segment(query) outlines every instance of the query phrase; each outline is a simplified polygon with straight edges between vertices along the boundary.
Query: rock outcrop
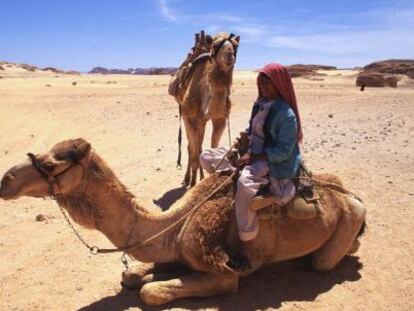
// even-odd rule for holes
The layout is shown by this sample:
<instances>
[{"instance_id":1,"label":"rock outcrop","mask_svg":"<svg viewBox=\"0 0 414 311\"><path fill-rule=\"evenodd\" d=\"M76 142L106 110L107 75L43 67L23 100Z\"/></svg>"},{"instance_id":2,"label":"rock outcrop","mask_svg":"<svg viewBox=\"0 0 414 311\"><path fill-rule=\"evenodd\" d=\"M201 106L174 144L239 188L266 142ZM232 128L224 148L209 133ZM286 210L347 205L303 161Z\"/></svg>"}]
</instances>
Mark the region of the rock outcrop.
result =
<instances>
[{"instance_id":1,"label":"rock outcrop","mask_svg":"<svg viewBox=\"0 0 414 311\"><path fill-rule=\"evenodd\" d=\"M386 74L401 74L406 75L413 79L414 79L414 60L404 60L393 59L389 60L374 62L362 68L365 71L373 71Z\"/></svg>"},{"instance_id":2,"label":"rock outcrop","mask_svg":"<svg viewBox=\"0 0 414 311\"><path fill-rule=\"evenodd\" d=\"M363 67L356 80L356 85L360 87L364 86L371 87L385 87L383 86L397 87L399 81L401 77L401 75L405 75L414 80L414 60L403 60L393 59L389 60L374 62Z\"/></svg>"}]
</instances>

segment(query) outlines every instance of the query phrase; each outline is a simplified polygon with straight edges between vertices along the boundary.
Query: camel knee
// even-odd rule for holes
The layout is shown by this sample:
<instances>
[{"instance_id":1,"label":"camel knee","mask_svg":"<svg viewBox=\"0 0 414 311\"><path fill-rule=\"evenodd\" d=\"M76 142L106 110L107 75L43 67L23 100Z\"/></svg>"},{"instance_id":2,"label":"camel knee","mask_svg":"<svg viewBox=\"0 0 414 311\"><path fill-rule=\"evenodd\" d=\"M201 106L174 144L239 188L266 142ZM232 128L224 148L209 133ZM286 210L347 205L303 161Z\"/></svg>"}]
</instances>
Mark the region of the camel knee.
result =
<instances>
[{"instance_id":1,"label":"camel knee","mask_svg":"<svg viewBox=\"0 0 414 311\"><path fill-rule=\"evenodd\" d=\"M217 148L219 144L220 140L221 137L224 131L226 124L226 120L224 119L214 119L212 120L213 126L213 131L211 141L211 148Z\"/></svg>"}]
</instances>

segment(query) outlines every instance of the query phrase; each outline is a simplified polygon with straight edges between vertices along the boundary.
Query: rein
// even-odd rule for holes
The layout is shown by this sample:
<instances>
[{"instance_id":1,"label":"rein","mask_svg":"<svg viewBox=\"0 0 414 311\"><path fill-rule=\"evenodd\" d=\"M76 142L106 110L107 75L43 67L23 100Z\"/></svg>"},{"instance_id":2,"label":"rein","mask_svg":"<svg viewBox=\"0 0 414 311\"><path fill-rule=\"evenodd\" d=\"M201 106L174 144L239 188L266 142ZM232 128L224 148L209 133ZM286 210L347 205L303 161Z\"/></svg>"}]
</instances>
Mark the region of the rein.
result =
<instances>
[{"instance_id":1,"label":"rein","mask_svg":"<svg viewBox=\"0 0 414 311\"><path fill-rule=\"evenodd\" d=\"M126 268L128 268L128 264L125 256L126 252L132 249L141 247L159 237L173 228L184 220L190 215L192 214L221 189L230 181L231 181L236 172L234 172L222 183L189 211L177 220L163 230L141 242L137 242L129 245L129 241L132 235L134 225L131 226L128 236L126 246L117 248L100 248L94 245L90 245L87 241L83 239L81 235L74 227L63 207L57 204L67 223L81 243L89 250L92 255L112 253L119 252L123 252L122 261ZM34 168L42 175L49 186L49 197L55 201L59 200L65 202L61 187L58 178L76 165L81 165L83 169L83 180L85 177L85 167L76 161L71 165L54 176L51 172L48 172L44 169L39 161L33 153L27 153L30 159ZM55 183L60 192L55 194ZM134 224L136 223L136 215L134 218Z\"/></svg>"}]
</instances>

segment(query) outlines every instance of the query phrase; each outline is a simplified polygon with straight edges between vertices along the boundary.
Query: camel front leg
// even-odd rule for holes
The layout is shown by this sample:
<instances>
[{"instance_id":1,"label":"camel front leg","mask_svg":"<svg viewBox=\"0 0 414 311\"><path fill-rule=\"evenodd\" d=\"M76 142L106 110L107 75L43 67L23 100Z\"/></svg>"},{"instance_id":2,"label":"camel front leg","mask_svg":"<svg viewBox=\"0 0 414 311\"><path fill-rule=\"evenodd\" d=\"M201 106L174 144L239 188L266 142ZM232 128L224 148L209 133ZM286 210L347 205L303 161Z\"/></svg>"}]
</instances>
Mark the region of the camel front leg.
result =
<instances>
[{"instance_id":1,"label":"camel front leg","mask_svg":"<svg viewBox=\"0 0 414 311\"><path fill-rule=\"evenodd\" d=\"M197 121L194 119L185 117L183 118L186 131L187 138L188 144L188 161L187 170L185 175L184 184L187 186L194 186L196 182L198 165L198 159L199 155L198 152L199 148L197 128Z\"/></svg>"},{"instance_id":2,"label":"camel front leg","mask_svg":"<svg viewBox=\"0 0 414 311\"><path fill-rule=\"evenodd\" d=\"M238 281L239 277L236 275L224 275L200 272L196 272L190 275L177 278L166 281L162 281L145 284L140 291L141 300L148 305L160 305L168 303L181 298L190 297L206 297L221 294L236 292L238 291Z\"/></svg>"},{"instance_id":3,"label":"camel front leg","mask_svg":"<svg viewBox=\"0 0 414 311\"><path fill-rule=\"evenodd\" d=\"M203 144L205 133L205 131L207 120L202 117L200 117L197 128L198 132L198 165L200 173L200 179L201 181L204 177L204 173L199 161L199 157L201 154L203 150Z\"/></svg>"},{"instance_id":4,"label":"camel front leg","mask_svg":"<svg viewBox=\"0 0 414 311\"><path fill-rule=\"evenodd\" d=\"M226 125L226 120L225 118L221 118L219 119L212 119L213 131L212 130L211 144L211 148L216 148L219 146L220 140L225 129Z\"/></svg>"},{"instance_id":5,"label":"camel front leg","mask_svg":"<svg viewBox=\"0 0 414 311\"><path fill-rule=\"evenodd\" d=\"M147 263L139 262L131 266L127 270L122 273L122 279L121 284L125 287L129 289L139 289L145 284L152 281L162 279L164 275L172 273L172 277L176 277L177 275L181 275L189 269L183 264L178 262L166 263Z\"/></svg>"}]
</instances>

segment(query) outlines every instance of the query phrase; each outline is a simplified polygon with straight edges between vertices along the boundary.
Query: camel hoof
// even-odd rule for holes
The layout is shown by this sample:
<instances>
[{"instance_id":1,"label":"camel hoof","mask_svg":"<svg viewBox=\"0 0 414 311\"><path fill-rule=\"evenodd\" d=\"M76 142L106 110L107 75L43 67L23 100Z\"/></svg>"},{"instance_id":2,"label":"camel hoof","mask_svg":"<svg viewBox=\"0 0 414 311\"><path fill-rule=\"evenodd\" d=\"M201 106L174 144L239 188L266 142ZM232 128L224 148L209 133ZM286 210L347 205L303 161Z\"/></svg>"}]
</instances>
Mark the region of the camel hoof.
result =
<instances>
[{"instance_id":1,"label":"camel hoof","mask_svg":"<svg viewBox=\"0 0 414 311\"><path fill-rule=\"evenodd\" d=\"M165 291L165 289L156 284L152 283L150 283L145 285L141 288L140 295L141 300L144 304L154 306L162 305L172 301L174 298L172 294Z\"/></svg>"}]
</instances>

